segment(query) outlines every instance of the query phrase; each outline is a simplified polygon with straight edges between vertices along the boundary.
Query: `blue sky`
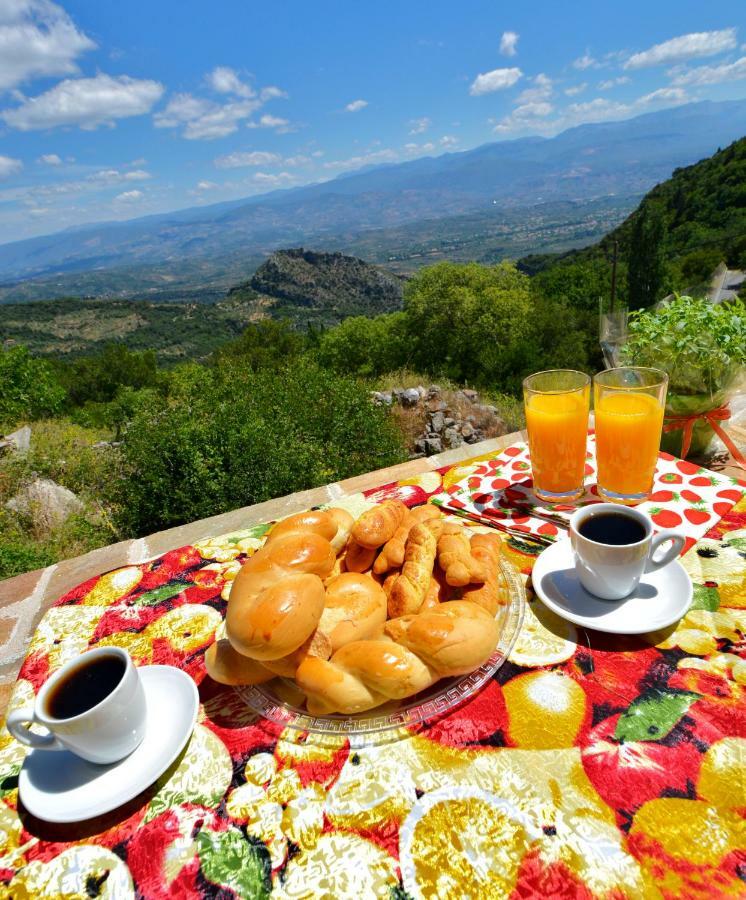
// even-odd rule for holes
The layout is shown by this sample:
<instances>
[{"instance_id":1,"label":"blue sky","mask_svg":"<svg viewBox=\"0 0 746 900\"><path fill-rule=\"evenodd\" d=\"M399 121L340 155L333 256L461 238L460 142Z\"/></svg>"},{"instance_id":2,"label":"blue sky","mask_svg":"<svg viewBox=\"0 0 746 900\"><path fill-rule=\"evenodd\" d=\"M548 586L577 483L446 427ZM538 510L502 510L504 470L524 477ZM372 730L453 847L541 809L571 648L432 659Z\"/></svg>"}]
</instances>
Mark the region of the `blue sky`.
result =
<instances>
[{"instance_id":1,"label":"blue sky","mask_svg":"<svg viewBox=\"0 0 746 900\"><path fill-rule=\"evenodd\" d=\"M125 0L119 3L95 1L0 0L0 242L47 233L87 222L127 218L245 196L330 178L362 166L467 149L489 141L556 132L580 123L623 118L693 100L746 98L746 5L743 0L627 2L534 2L521 5L471 0L380 0L376 3L326 2L196 2L192 0Z\"/></svg>"}]
</instances>

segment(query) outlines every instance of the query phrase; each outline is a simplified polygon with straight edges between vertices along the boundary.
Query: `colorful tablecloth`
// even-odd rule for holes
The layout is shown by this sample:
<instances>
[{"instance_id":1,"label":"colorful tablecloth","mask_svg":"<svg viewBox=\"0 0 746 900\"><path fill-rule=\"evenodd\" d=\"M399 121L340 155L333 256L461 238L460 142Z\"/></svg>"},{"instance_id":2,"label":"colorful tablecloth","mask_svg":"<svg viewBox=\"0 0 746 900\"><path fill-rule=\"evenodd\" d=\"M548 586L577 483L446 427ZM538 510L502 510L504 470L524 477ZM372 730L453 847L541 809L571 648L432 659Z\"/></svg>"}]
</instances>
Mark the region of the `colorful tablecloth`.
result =
<instances>
[{"instance_id":1,"label":"colorful tablecloth","mask_svg":"<svg viewBox=\"0 0 746 900\"><path fill-rule=\"evenodd\" d=\"M585 494L571 506L545 504L534 495L528 446L524 441L511 446L492 458L473 463L459 479L433 498L432 502L459 515L518 534L530 534L548 542L555 539L560 529L567 526L576 507L602 502L596 486L596 451L595 434L589 433L585 470ZM744 495L744 488L735 478L706 469L666 453L660 453L649 498L635 507L650 516L656 529L675 529L686 536L685 550L689 549Z\"/></svg>"},{"instance_id":2,"label":"colorful tablecloth","mask_svg":"<svg viewBox=\"0 0 746 900\"><path fill-rule=\"evenodd\" d=\"M126 898L255 897L406 900L410 898L730 897L746 891L746 503L742 500L683 559L696 585L693 606L681 623L665 632L627 639L583 631L553 617L531 597L524 626L509 660L481 693L441 720L376 741L302 735L257 717L232 690L215 684L204 674L203 653L220 623L231 581L245 557L261 544L263 526L212 540L91 579L66 595L43 617L11 698L11 709L28 704L50 672L91 645L125 645L139 664L172 663L188 671L200 686L200 720L184 754L153 788L111 815L80 825L53 826L34 819L18 809L17 778L26 750L2 731L0 743L0 895L16 898ZM382 488L366 499L396 495L415 505L440 492L468 472L465 466ZM506 555L527 576L541 546L528 536L507 538ZM367 501L361 494L344 502L353 512Z\"/></svg>"}]
</instances>

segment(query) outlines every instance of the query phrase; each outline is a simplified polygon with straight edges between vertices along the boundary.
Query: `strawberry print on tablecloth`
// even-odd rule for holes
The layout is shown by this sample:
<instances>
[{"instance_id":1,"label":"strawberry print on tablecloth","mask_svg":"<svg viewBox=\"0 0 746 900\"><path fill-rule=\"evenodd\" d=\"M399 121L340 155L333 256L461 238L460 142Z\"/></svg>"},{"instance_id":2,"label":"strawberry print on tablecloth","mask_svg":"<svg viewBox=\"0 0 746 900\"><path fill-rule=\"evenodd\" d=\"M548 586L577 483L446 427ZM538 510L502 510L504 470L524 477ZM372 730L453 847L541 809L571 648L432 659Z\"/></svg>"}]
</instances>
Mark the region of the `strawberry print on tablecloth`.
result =
<instances>
[{"instance_id":1,"label":"strawberry print on tablecloth","mask_svg":"<svg viewBox=\"0 0 746 900\"><path fill-rule=\"evenodd\" d=\"M571 515L578 507L600 502L596 486L595 436L589 433L585 471L586 493L573 505L549 505L538 499L533 491L529 451L527 443L514 444L490 460L481 460L464 470L463 476L430 500L437 505L486 524L553 540L568 525ZM733 478L698 466L665 453L660 452L651 495L636 507L650 516L657 530L676 529L687 537L685 552L729 511L746 491L746 485Z\"/></svg>"}]
</instances>

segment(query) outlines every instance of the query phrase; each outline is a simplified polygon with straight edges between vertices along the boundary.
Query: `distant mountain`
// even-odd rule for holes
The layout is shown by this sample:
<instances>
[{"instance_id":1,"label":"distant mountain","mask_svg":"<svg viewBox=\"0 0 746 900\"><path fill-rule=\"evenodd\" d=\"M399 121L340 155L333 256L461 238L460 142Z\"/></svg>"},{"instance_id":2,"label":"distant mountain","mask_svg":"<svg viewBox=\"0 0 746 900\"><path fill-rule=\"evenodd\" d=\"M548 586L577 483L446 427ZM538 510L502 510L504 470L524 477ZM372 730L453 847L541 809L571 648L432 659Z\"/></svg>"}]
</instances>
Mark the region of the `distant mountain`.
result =
<instances>
[{"instance_id":1,"label":"distant mountain","mask_svg":"<svg viewBox=\"0 0 746 900\"><path fill-rule=\"evenodd\" d=\"M704 281L722 260L734 268L746 268L746 136L695 164L675 170L672 176L649 191L629 217L592 246L557 256L532 256L519 261L519 266L528 272L534 273L560 266L569 266L577 262L610 259L614 242L618 244L620 261L624 263L629 258L635 225L642 216L655 217L663 221L663 253L671 271L672 287L681 288Z\"/></svg>"},{"instance_id":2,"label":"distant mountain","mask_svg":"<svg viewBox=\"0 0 746 900\"><path fill-rule=\"evenodd\" d=\"M705 102L643 115L627 121L578 126L551 138L534 137L488 144L468 151L354 172L325 183L276 192L258 197L116 223L105 223L0 246L0 277L8 283L45 278L47 295L51 283L63 294L71 283L91 283L94 293L107 293L107 274L120 285L153 289L166 288L189 266L192 286L214 285L219 277L234 277L248 259L260 257L279 247L312 242L329 248L371 229L392 228L416 222L558 201L586 201L611 195L624 196L643 193L680 166L694 162L746 133L746 101ZM5 289L0 296L13 297L14 291Z\"/></svg>"},{"instance_id":3,"label":"distant mountain","mask_svg":"<svg viewBox=\"0 0 746 900\"><path fill-rule=\"evenodd\" d=\"M231 289L226 301L254 296L267 301L267 311L275 317L286 315L293 319L320 320L327 324L338 321L350 315L373 315L401 308L402 302L403 279L355 257L338 253L325 253L295 248L275 252L257 270L250 280Z\"/></svg>"},{"instance_id":4,"label":"distant mountain","mask_svg":"<svg viewBox=\"0 0 746 900\"><path fill-rule=\"evenodd\" d=\"M74 357L97 352L109 341L118 341L135 350L155 349L162 361L204 358L222 344L238 336L250 322L267 317L286 319L303 330L309 325L335 325L349 315L373 315L401 308L404 279L347 254L314 252L298 248L275 252L261 265L250 280L212 298L215 302L199 305L193 302L169 303L114 299L68 299L0 305L0 342L21 343L36 354Z\"/></svg>"}]
</instances>

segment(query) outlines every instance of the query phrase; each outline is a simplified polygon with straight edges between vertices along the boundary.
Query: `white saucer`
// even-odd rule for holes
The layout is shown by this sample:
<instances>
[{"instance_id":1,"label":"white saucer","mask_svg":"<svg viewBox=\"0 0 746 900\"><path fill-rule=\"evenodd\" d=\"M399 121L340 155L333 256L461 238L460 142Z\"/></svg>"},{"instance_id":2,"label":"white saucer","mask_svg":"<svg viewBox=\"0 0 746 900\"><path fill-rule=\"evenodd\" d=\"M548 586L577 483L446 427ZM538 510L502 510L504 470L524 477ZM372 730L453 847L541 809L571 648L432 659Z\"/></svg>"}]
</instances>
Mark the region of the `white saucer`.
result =
<instances>
[{"instance_id":1,"label":"white saucer","mask_svg":"<svg viewBox=\"0 0 746 900\"><path fill-rule=\"evenodd\" d=\"M19 794L24 807L34 816L47 822L64 823L83 821L110 811L127 802L153 783L176 759L192 733L198 712L199 699L196 685L189 675L172 666L154 665L139 668L147 704L146 732L143 741L129 756L114 764L98 765L83 760L70 752L34 749L26 756L19 778Z\"/></svg>"},{"instance_id":2,"label":"white saucer","mask_svg":"<svg viewBox=\"0 0 746 900\"><path fill-rule=\"evenodd\" d=\"M531 578L534 590L545 606L566 620L591 629L618 634L640 634L664 628L678 621L688 611L693 595L692 580L679 561L674 561L662 569L644 574L636 590L628 597L614 601L603 600L587 592L581 584L576 574L572 549L569 539L563 538L541 552L534 565Z\"/></svg>"}]
</instances>

